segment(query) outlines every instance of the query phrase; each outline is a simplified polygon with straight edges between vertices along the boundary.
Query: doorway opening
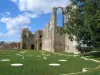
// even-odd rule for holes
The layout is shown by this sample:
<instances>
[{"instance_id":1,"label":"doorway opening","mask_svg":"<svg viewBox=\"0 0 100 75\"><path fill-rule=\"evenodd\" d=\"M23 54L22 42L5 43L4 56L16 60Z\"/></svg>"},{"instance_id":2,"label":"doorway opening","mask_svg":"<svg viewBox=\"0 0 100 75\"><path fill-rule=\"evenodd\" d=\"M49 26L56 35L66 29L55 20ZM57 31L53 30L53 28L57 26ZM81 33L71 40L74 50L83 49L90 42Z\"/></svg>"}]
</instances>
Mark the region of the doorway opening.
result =
<instances>
[{"instance_id":1,"label":"doorway opening","mask_svg":"<svg viewBox=\"0 0 100 75\"><path fill-rule=\"evenodd\" d=\"M40 51L42 48L42 44L40 42Z\"/></svg>"},{"instance_id":2,"label":"doorway opening","mask_svg":"<svg viewBox=\"0 0 100 75\"><path fill-rule=\"evenodd\" d=\"M31 44L31 49L34 49L34 44Z\"/></svg>"}]
</instances>

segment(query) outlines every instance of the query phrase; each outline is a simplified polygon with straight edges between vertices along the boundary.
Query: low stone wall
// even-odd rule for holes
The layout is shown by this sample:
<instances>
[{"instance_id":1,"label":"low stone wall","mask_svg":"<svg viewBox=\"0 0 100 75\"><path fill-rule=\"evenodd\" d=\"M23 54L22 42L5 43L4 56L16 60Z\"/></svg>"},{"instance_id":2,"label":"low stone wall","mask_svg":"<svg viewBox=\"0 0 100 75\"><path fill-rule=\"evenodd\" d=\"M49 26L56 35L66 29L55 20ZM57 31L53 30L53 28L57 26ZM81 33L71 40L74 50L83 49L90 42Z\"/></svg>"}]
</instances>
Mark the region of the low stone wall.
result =
<instances>
[{"instance_id":1,"label":"low stone wall","mask_svg":"<svg viewBox=\"0 0 100 75\"><path fill-rule=\"evenodd\" d=\"M2 43L4 44L0 44L0 50L4 50L13 49L20 49L20 43Z\"/></svg>"}]
</instances>

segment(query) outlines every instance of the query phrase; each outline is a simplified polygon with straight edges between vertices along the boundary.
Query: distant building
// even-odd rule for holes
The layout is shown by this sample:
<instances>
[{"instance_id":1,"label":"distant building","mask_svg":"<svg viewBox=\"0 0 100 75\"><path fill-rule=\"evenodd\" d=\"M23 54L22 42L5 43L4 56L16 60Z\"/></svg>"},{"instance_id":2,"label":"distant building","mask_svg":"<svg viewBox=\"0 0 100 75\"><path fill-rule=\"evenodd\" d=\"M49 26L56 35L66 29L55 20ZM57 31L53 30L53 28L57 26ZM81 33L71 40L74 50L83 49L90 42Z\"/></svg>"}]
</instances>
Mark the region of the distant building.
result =
<instances>
[{"instance_id":1,"label":"distant building","mask_svg":"<svg viewBox=\"0 0 100 75\"><path fill-rule=\"evenodd\" d=\"M0 50L13 49L20 49L20 43L18 42L8 42L10 43L4 42L6 43L0 43Z\"/></svg>"}]
</instances>

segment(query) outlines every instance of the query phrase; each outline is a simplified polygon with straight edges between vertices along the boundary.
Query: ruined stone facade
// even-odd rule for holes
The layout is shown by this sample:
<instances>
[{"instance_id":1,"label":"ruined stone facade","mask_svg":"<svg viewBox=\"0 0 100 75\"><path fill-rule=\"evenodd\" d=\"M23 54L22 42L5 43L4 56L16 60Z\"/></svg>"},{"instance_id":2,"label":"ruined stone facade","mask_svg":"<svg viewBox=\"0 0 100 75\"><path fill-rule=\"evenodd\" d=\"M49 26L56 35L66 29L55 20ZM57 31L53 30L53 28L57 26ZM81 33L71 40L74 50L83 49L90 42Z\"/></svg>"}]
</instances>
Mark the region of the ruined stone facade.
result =
<instances>
[{"instance_id":1,"label":"ruined stone facade","mask_svg":"<svg viewBox=\"0 0 100 75\"><path fill-rule=\"evenodd\" d=\"M42 48L42 32L43 31L39 30L36 32L34 33L36 34L32 34L29 30L28 28L24 28L21 32L20 46L21 49L28 49L37 50L41 50Z\"/></svg>"},{"instance_id":2,"label":"ruined stone facade","mask_svg":"<svg viewBox=\"0 0 100 75\"><path fill-rule=\"evenodd\" d=\"M24 28L21 33L21 49L26 49L24 48L28 49L32 49L32 45L34 45L34 49L38 49L39 51L39 49L44 50L51 52L70 52L68 53L73 52L78 52L78 50L74 47L78 44L74 41L72 41L70 40L68 35L66 34L60 35L58 31L57 33L57 26L58 28L57 23L57 10L60 9L62 10L62 21L63 25L62 23L63 26L67 21L68 20L66 16L65 15L65 8L61 7L57 7L56 9L54 6L52 15L48 23L43 29L42 31L38 32L38 31L33 35L28 29ZM42 37L39 37L40 36Z\"/></svg>"}]
</instances>

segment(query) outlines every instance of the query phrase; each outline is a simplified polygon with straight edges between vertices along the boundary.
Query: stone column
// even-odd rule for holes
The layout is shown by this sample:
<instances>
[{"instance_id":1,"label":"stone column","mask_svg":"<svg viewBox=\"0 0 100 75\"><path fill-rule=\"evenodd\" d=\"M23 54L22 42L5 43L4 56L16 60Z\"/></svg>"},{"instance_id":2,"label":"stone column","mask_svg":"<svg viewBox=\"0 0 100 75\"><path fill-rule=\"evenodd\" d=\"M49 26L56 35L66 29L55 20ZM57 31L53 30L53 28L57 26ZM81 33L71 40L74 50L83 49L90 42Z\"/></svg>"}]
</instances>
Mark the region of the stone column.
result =
<instances>
[{"instance_id":1,"label":"stone column","mask_svg":"<svg viewBox=\"0 0 100 75\"><path fill-rule=\"evenodd\" d=\"M23 49L23 34L21 30L20 39L20 49Z\"/></svg>"},{"instance_id":2,"label":"stone column","mask_svg":"<svg viewBox=\"0 0 100 75\"><path fill-rule=\"evenodd\" d=\"M38 43L37 44L37 50L39 50Z\"/></svg>"},{"instance_id":3,"label":"stone column","mask_svg":"<svg viewBox=\"0 0 100 75\"><path fill-rule=\"evenodd\" d=\"M62 12L63 16L63 24L64 26L67 21L66 14L65 15L66 11L66 8L63 8Z\"/></svg>"},{"instance_id":4,"label":"stone column","mask_svg":"<svg viewBox=\"0 0 100 75\"><path fill-rule=\"evenodd\" d=\"M53 10L53 14L54 26L56 26L56 18L57 12L57 8L54 7Z\"/></svg>"},{"instance_id":5,"label":"stone column","mask_svg":"<svg viewBox=\"0 0 100 75\"><path fill-rule=\"evenodd\" d=\"M55 52L55 48L56 42L55 44L56 40L55 41L56 37L56 23L57 25L56 20L56 18L57 14L56 16L57 12L57 8L54 7L53 10L53 19L52 17L53 20L52 21L54 26L52 27L54 27L53 31L54 29L53 34L53 43L52 48L53 46L52 52Z\"/></svg>"}]
</instances>

